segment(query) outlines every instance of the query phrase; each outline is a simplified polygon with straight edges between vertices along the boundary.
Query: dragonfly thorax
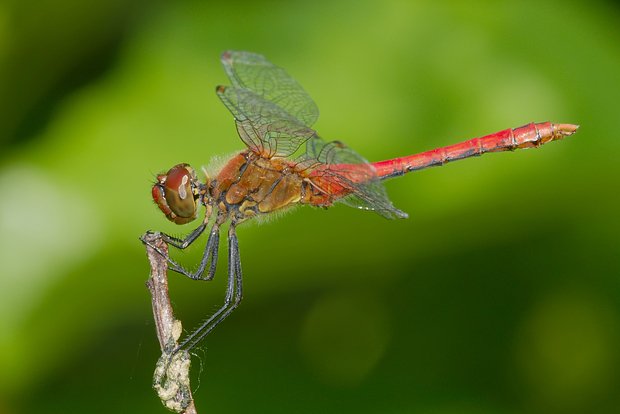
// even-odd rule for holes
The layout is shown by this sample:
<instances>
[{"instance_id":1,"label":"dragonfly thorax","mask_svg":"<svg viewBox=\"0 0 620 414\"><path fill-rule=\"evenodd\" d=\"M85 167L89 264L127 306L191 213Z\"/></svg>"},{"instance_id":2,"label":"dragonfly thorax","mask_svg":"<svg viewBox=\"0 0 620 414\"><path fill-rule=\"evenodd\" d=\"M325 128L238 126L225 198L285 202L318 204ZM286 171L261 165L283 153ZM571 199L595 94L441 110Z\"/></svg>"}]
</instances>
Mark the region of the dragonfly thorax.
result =
<instances>
[{"instance_id":1,"label":"dragonfly thorax","mask_svg":"<svg viewBox=\"0 0 620 414\"><path fill-rule=\"evenodd\" d=\"M263 158L251 151L246 150L236 155L222 168L218 174L206 187L204 199L205 204L210 204L219 211L218 216L227 216L234 222L238 223L254 217L282 210L297 204L301 201L303 177L288 160L275 158L269 159Z\"/></svg>"}]
</instances>

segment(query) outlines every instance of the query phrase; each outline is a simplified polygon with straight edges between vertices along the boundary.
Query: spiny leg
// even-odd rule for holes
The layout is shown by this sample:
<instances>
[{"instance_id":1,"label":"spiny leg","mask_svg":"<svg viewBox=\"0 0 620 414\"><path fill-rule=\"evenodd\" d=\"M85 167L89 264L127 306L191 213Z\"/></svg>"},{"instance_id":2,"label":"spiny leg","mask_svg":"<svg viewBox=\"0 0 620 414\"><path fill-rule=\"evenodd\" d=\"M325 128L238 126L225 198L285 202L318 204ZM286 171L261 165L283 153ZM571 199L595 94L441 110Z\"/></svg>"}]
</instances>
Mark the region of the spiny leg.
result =
<instances>
[{"instance_id":1,"label":"spiny leg","mask_svg":"<svg viewBox=\"0 0 620 414\"><path fill-rule=\"evenodd\" d=\"M164 233L161 233L163 239L166 243L179 249L185 249L190 245L202 234L208 224L204 221L200 226L195 229L184 238L182 239L174 237Z\"/></svg>"},{"instance_id":2,"label":"spiny leg","mask_svg":"<svg viewBox=\"0 0 620 414\"><path fill-rule=\"evenodd\" d=\"M208 281L212 280L216 272L219 246L219 224L215 223L213 226L209 235L202 258L198 267L195 272L190 272L168 257L168 261L170 264L170 269L174 271L182 274L194 280L204 280ZM206 276L202 276L208 265L209 269Z\"/></svg>"},{"instance_id":3,"label":"spiny leg","mask_svg":"<svg viewBox=\"0 0 620 414\"><path fill-rule=\"evenodd\" d=\"M231 223L228 236L229 252L228 275L228 281L224 305L217 311L205 322L187 337L173 352L173 354L182 349L190 350L209 334L216 326L230 315L239 304L242 298L242 272L240 260L238 241L235 229L235 223Z\"/></svg>"},{"instance_id":4,"label":"spiny leg","mask_svg":"<svg viewBox=\"0 0 620 414\"><path fill-rule=\"evenodd\" d=\"M213 225L200 263L197 270L193 272L187 270L162 252L156 247L145 241L145 235L141 239L143 243L148 244L160 254L165 257L170 266L171 270L182 274L194 280L204 280L209 281L213 279L216 271L219 246L219 229L221 225L227 218L225 214L218 214L216 219ZM160 233L163 240L170 245L180 249L185 249L190 245L203 233L207 226L212 213L212 207L207 204L207 210L202 224L195 229L184 238L182 239L171 236L164 233ZM201 276L209 264L209 270L206 276Z\"/></svg>"},{"instance_id":5,"label":"spiny leg","mask_svg":"<svg viewBox=\"0 0 620 414\"><path fill-rule=\"evenodd\" d=\"M183 239L174 237L162 232L154 232L150 230L145 233L140 239L143 243L149 246L166 259L171 266L172 270L178 271L181 267L169 257L169 255L165 254L158 248L147 240L147 235L156 234L160 235L162 240L168 244L179 249L185 249L195 241L204 231L207 225L207 219L202 224L191 232ZM184 274L183 272L179 272Z\"/></svg>"},{"instance_id":6,"label":"spiny leg","mask_svg":"<svg viewBox=\"0 0 620 414\"><path fill-rule=\"evenodd\" d=\"M168 261L170 270L180 273L194 280L212 280L215 274L217 263L219 244L219 223L216 223L212 228L198 269L193 273L187 270L154 245L146 240L147 234L154 234L154 232L149 231L139 239L144 243L148 245ZM171 245L180 249L186 249L204 230L207 224L202 224L184 239L175 238L164 233L159 233L163 241ZM201 277L205 269L210 262L209 271L206 277Z\"/></svg>"}]
</instances>

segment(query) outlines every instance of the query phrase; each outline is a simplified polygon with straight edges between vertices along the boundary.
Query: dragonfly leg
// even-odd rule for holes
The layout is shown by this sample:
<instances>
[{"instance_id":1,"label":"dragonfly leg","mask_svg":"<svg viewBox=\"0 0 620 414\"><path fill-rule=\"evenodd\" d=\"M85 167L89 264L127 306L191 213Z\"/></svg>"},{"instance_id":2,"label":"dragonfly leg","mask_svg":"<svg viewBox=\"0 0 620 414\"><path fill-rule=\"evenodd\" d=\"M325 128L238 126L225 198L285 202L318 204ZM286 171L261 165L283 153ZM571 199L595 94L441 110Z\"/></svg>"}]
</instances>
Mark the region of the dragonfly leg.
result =
<instances>
[{"instance_id":1,"label":"dragonfly leg","mask_svg":"<svg viewBox=\"0 0 620 414\"><path fill-rule=\"evenodd\" d=\"M179 249L185 249L195 241L204 231L206 227L207 223L203 223L195 229L190 233L183 239L177 238L161 232L162 238L166 243Z\"/></svg>"},{"instance_id":2,"label":"dragonfly leg","mask_svg":"<svg viewBox=\"0 0 620 414\"><path fill-rule=\"evenodd\" d=\"M219 246L219 227L223 221L221 216L215 223L212 228L201 261L197 270L193 272L187 270L175 261L155 247L146 242L144 236L141 239L143 243L148 244L157 251L160 255L164 256L169 264L169 269L195 280L204 280L209 281L213 279L216 271ZM177 238L164 233L160 233L163 240L170 245L180 249L185 249L195 241L204 231L208 222L208 216L203 223L189 234L183 239ZM208 265L209 269L207 275L203 277L203 274Z\"/></svg>"},{"instance_id":3,"label":"dragonfly leg","mask_svg":"<svg viewBox=\"0 0 620 414\"><path fill-rule=\"evenodd\" d=\"M166 243L179 249L185 249L199 237L204 231L206 227L206 223L202 223L200 226L195 229L183 239L177 238L169 235L165 233L158 232L148 231L140 239L143 243L148 245L152 248L158 253L162 256L166 258L172 269L172 270L178 271L173 268L179 268L180 266L157 248L157 247L146 241L146 236L150 234L159 234Z\"/></svg>"},{"instance_id":4,"label":"dragonfly leg","mask_svg":"<svg viewBox=\"0 0 620 414\"><path fill-rule=\"evenodd\" d=\"M239 251L238 241L235 229L235 224L232 223L229 230L228 240L229 248L228 279L225 301L222 307L217 311L206 321L186 338L183 341L173 352L173 354L182 349L190 350L208 335L216 326L230 315L238 306L242 298L242 272Z\"/></svg>"},{"instance_id":5,"label":"dragonfly leg","mask_svg":"<svg viewBox=\"0 0 620 414\"><path fill-rule=\"evenodd\" d=\"M216 272L219 246L219 225L215 224L212 228L201 260L199 266L194 272L190 272L168 257L169 266L170 270L174 271L195 280L204 280L208 281L212 280ZM203 276L204 271L208 267L209 269L207 275Z\"/></svg>"},{"instance_id":6,"label":"dragonfly leg","mask_svg":"<svg viewBox=\"0 0 620 414\"><path fill-rule=\"evenodd\" d=\"M160 233L163 239L167 244L179 249L184 249L188 247L203 233L207 226L212 214L212 208L209 204L206 208L205 216L200 226L199 226L186 236L183 239L172 236L165 233ZM216 221L216 225L222 224L222 217L218 215L218 220Z\"/></svg>"}]
</instances>

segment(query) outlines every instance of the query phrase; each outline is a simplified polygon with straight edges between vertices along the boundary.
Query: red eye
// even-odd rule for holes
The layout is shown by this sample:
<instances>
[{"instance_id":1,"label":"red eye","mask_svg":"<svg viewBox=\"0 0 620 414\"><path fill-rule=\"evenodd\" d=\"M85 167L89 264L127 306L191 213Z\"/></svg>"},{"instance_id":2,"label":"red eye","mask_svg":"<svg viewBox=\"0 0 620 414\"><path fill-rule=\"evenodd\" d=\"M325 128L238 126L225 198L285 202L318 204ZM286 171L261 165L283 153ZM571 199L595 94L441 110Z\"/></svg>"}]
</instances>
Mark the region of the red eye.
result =
<instances>
[{"instance_id":1,"label":"red eye","mask_svg":"<svg viewBox=\"0 0 620 414\"><path fill-rule=\"evenodd\" d=\"M178 164L172 168L165 174L158 175L157 182L152 189L152 195L155 202L168 219L178 224L185 224L195 219L197 212L197 204L194 190L196 182L195 171L187 164Z\"/></svg>"}]
</instances>

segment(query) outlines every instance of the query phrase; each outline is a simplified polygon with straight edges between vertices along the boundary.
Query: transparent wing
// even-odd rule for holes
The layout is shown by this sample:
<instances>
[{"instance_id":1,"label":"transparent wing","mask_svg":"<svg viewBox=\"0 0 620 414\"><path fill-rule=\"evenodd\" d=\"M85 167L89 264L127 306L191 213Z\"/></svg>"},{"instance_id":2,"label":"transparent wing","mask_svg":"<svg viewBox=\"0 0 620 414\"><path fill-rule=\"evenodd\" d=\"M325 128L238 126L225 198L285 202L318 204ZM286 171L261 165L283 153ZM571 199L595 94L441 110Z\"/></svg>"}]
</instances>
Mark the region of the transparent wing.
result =
<instances>
[{"instance_id":1,"label":"transparent wing","mask_svg":"<svg viewBox=\"0 0 620 414\"><path fill-rule=\"evenodd\" d=\"M235 51L227 51L222 54L222 64L233 87L218 87L217 92L219 97L235 117L239 134L244 143L254 151L267 158L275 156L287 157L292 155L306 140L316 134L310 127L318 118L318 108L303 88L282 69L274 65L262 56L254 53Z\"/></svg>"},{"instance_id":2,"label":"transparent wing","mask_svg":"<svg viewBox=\"0 0 620 414\"><path fill-rule=\"evenodd\" d=\"M295 153L303 143L316 134L314 130L306 126L293 116L277 105L260 97L250 90L237 87L227 87L219 86L216 91L219 97L235 118L239 135L245 144L253 151L266 158L270 158L275 156L288 157Z\"/></svg>"},{"instance_id":3,"label":"transparent wing","mask_svg":"<svg viewBox=\"0 0 620 414\"><path fill-rule=\"evenodd\" d=\"M352 207L361 209L374 211L383 216L391 219L408 217L406 213L395 208L387 196L384 186L377 176L374 167L358 154L339 141L325 142L317 136L307 142L306 153L301 161L311 167L313 162L321 164L321 168L316 170L331 182L343 187L350 194L336 200Z\"/></svg>"},{"instance_id":4,"label":"transparent wing","mask_svg":"<svg viewBox=\"0 0 620 414\"><path fill-rule=\"evenodd\" d=\"M317 106L304 89L283 69L274 65L261 55L242 51L227 51L222 54L221 60L227 75L233 86L251 91L265 100L275 104L307 126L311 126L317 121L319 114Z\"/></svg>"}]
</instances>

